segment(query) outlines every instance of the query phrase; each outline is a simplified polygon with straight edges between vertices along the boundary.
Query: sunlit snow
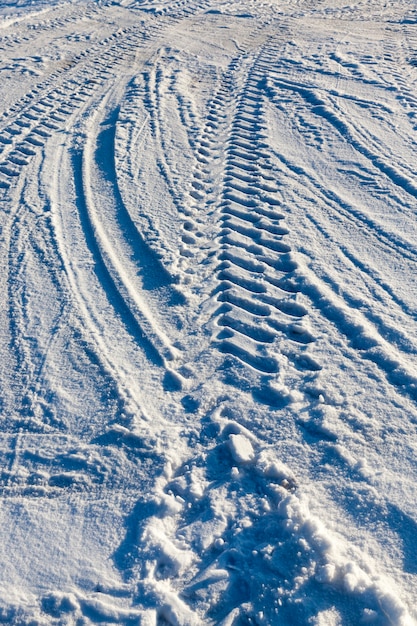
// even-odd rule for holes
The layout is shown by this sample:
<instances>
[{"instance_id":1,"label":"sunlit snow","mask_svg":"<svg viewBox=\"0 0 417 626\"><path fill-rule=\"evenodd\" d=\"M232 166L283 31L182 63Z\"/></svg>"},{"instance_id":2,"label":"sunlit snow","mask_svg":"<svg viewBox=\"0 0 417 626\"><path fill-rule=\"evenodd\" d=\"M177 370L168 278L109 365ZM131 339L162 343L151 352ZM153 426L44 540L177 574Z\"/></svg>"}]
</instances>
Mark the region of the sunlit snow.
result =
<instances>
[{"instance_id":1,"label":"sunlit snow","mask_svg":"<svg viewBox=\"0 0 417 626\"><path fill-rule=\"evenodd\" d=\"M411 626L417 622L417 12L415 0L73 0L1 0L0 5L0 237L2 268L0 275L0 471L0 622L14 625L287 626Z\"/></svg>"}]
</instances>

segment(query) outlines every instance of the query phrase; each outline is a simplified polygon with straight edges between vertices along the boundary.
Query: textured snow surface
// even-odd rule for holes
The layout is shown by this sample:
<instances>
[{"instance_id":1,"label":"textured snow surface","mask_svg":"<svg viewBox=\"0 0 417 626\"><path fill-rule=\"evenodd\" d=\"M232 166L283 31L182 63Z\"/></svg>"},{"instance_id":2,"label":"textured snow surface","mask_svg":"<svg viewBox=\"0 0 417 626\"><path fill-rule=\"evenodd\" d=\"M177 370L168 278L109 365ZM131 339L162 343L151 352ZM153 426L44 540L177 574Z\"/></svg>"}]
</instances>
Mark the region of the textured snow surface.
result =
<instances>
[{"instance_id":1,"label":"textured snow surface","mask_svg":"<svg viewBox=\"0 0 417 626\"><path fill-rule=\"evenodd\" d=\"M0 338L0 622L14 625L141 625L410 626L417 623L417 45L417 8L413 0L268 0L76 0L3 0L0 4Z\"/></svg>"}]
</instances>

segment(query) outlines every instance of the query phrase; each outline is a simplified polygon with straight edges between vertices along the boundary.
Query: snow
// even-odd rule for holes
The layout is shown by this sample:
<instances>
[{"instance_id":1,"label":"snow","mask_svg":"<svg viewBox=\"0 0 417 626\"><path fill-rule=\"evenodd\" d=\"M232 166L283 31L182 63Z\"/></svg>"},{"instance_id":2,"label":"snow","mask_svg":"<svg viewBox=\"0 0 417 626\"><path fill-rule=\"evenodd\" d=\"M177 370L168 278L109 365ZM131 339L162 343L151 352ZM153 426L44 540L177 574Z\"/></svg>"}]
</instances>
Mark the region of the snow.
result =
<instances>
[{"instance_id":1,"label":"snow","mask_svg":"<svg viewBox=\"0 0 417 626\"><path fill-rule=\"evenodd\" d=\"M416 200L417 10L414 1L270 0L4 0L0 7L0 244L2 258L0 316L0 622L14 625L133 624L156 626L224 625L409 626L416 624L417 550L417 357Z\"/></svg>"}]
</instances>

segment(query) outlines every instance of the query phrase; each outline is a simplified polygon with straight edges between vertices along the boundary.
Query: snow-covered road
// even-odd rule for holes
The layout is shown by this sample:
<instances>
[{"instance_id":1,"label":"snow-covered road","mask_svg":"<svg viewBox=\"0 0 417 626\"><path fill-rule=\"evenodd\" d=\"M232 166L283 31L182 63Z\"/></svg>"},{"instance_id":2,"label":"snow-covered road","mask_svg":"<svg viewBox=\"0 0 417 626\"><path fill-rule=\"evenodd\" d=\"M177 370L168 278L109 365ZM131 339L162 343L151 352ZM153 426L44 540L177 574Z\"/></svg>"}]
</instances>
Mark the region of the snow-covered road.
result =
<instances>
[{"instance_id":1,"label":"snow-covered road","mask_svg":"<svg viewBox=\"0 0 417 626\"><path fill-rule=\"evenodd\" d=\"M137 624L142 625L410 626L417 623L417 171L417 9L414 0L268 0L99 0L95 1L3 0L0 4L0 339L0 622L21 625Z\"/></svg>"}]
</instances>

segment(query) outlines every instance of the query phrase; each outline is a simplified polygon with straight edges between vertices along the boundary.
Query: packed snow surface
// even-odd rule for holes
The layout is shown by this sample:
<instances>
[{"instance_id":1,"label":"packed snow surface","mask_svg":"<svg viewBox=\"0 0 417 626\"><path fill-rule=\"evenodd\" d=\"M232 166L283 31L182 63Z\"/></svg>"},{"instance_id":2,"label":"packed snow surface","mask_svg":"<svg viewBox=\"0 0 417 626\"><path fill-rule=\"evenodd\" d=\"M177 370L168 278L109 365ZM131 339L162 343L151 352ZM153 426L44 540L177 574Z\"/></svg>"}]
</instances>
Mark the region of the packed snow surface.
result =
<instances>
[{"instance_id":1,"label":"packed snow surface","mask_svg":"<svg viewBox=\"0 0 417 626\"><path fill-rule=\"evenodd\" d=\"M417 623L417 12L415 0L215 0L2 0L0 8L0 239L2 267L0 274L0 461L0 623L20 625L124 624L128 625L409 626Z\"/></svg>"}]
</instances>

